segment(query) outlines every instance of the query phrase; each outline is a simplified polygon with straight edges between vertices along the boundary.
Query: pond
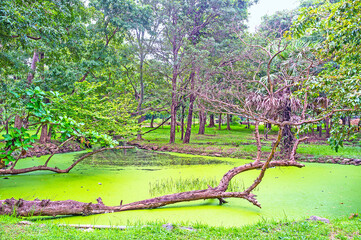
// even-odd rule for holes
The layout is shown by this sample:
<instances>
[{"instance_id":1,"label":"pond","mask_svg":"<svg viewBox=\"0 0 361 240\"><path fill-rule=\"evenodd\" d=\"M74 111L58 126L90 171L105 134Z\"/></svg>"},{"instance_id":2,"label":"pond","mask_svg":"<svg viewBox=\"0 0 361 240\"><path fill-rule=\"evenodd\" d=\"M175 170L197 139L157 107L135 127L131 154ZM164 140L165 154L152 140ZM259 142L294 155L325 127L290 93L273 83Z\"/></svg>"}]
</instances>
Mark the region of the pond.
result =
<instances>
[{"instance_id":1,"label":"pond","mask_svg":"<svg viewBox=\"0 0 361 240\"><path fill-rule=\"evenodd\" d=\"M305 168L274 168L267 171L264 180L254 192L262 206L261 210L243 199L227 199L228 203L222 206L218 206L218 200L202 200L171 205L157 209L132 211L89 216L63 217L46 219L59 223L84 224L125 225L158 221L164 222L190 224L198 223L213 226L238 226L257 222L263 219L302 219L311 215L326 217L333 217L342 216L361 211L361 167L331 164L324 164L308 163ZM196 156L184 154L168 153L156 153L137 149L131 151L127 150L126 156L121 151L102 154L89 159L76 167L69 174L54 174L50 172L41 172L12 176L0 176L0 199L11 198L22 198L27 200L40 199L63 200L71 199L86 202L96 202L97 197L101 197L105 205L119 205L122 200L123 204L169 193L207 186L217 185L222 176L231 168L249 162L249 160ZM241 190L253 181L260 171L256 170L238 175L232 182L232 190ZM79 156L79 152L54 155L52 165L62 168L66 166ZM45 160L46 156L38 158L30 158L22 160L21 167L32 166Z\"/></svg>"}]
</instances>

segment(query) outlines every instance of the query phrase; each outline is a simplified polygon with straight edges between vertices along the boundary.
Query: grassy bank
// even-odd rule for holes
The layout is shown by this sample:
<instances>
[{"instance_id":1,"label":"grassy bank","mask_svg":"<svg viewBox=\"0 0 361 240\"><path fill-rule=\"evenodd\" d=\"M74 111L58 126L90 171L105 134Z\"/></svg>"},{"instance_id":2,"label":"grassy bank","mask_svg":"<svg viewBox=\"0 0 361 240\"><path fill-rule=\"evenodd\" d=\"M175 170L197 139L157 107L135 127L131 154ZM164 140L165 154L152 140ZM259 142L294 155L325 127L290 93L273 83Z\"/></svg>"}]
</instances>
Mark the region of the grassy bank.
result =
<instances>
[{"instance_id":1,"label":"grassy bank","mask_svg":"<svg viewBox=\"0 0 361 240\"><path fill-rule=\"evenodd\" d=\"M268 222L264 221L253 225L236 228L211 227L202 225L187 226L187 225L171 225L175 228L171 230L162 227L162 223L148 223L143 225L128 227L124 230L113 229L91 230L84 230L71 227L65 227L47 223L46 224L36 223L29 225L19 225L21 219L5 216L0 216L0 239L361 239L361 218L347 219L349 218L333 219L329 224L318 221L292 221L286 220L279 222Z\"/></svg>"},{"instance_id":2,"label":"grassy bank","mask_svg":"<svg viewBox=\"0 0 361 240\"><path fill-rule=\"evenodd\" d=\"M150 147L166 147L169 151L187 152L196 154L219 155L232 157L249 159L254 157L257 149L255 144L254 133L254 125L249 129L244 125L235 125L231 126L231 130L226 130L226 126L222 126L222 129L212 128L207 127L204 135L198 135L198 125L195 125L192 129L192 134L190 144L183 144L180 139L181 135L180 131L176 133L176 139L175 144L169 144L169 136L170 126L168 125L151 132L144 135L142 141L133 141L133 142ZM346 145L335 152L326 142L318 141L319 142L304 143L300 144L297 152L302 155L311 155L317 157L323 157L327 156L351 158L361 158L361 146L357 144L355 145ZM271 132L268 135L268 140L262 139L262 150L266 151L270 151L271 142L275 137L277 129L273 128ZM260 131L262 138L263 130L263 126L260 126Z\"/></svg>"}]
</instances>

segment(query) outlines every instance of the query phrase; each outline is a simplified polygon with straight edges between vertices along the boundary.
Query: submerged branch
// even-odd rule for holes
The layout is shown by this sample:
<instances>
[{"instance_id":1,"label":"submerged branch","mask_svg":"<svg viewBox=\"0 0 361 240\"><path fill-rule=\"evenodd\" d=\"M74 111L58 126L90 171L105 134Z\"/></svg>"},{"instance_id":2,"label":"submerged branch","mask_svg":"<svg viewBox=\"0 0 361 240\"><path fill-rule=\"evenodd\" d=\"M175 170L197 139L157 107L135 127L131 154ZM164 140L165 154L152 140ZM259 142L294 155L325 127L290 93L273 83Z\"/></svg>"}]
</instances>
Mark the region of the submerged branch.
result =
<instances>
[{"instance_id":1,"label":"submerged branch","mask_svg":"<svg viewBox=\"0 0 361 240\"><path fill-rule=\"evenodd\" d=\"M44 165L35 166L26 168L16 169L12 168L8 169L0 169L0 175L6 175L10 174L12 175L25 173L37 171L51 171L57 173L67 173L71 170L79 163L86 158L94 154L108 150L117 149L126 149L135 148L132 146L119 146L115 147L103 148L88 153L81 157L68 167L68 168L64 169L60 169L56 167L49 167L44 164ZM46 165L47 163L49 161L46 161Z\"/></svg>"}]
</instances>

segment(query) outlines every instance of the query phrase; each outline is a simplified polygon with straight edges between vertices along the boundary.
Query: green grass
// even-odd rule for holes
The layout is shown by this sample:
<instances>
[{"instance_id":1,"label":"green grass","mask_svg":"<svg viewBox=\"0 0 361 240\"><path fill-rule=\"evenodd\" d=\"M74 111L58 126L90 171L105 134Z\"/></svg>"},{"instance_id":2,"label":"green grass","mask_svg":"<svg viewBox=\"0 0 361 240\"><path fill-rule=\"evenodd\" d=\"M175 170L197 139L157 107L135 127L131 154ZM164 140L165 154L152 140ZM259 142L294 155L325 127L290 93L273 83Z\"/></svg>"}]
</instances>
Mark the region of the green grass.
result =
<instances>
[{"instance_id":1,"label":"green grass","mask_svg":"<svg viewBox=\"0 0 361 240\"><path fill-rule=\"evenodd\" d=\"M198 135L198 125L192 127L192 132L190 144L183 144L180 139L181 133L176 131L176 139L175 144L169 145L169 136L170 126L167 125L149 133L143 136L144 141L139 142L143 144L162 146L171 146L172 148L176 148L199 152L208 153L222 153L233 152L227 156L239 158L247 158L247 155L255 154L257 149L255 144L254 135L254 125L249 129L244 125L231 125L231 130L226 130L226 126L222 126L222 130L218 130L217 127L213 128L206 128L205 135ZM345 145L336 152L327 144L300 144L297 152L303 155L312 155L316 157L325 156L335 156L349 158L361 158L361 146L353 146ZM267 152L270 151L271 139L274 139L277 132L277 128L273 127L271 132L269 134L269 140L262 140L263 145L262 150ZM263 136L263 125L260 125L260 132L262 138Z\"/></svg>"},{"instance_id":2,"label":"green grass","mask_svg":"<svg viewBox=\"0 0 361 240\"><path fill-rule=\"evenodd\" d=\"M316 157L321 156L333 156L340 157L357 158L361 158L361 147L359 146L346 146L339 148L338 152L336 152L328 145L305 144L304 144L300 144L300 145L297 151L299 153L307 155L307 154L312 155Z\"/></svg>"},{"instance_id":3,"label":"green grass","mask_svg":"<svg viewBox=\"0 0 361 240\"><path fill-rule=\"evenodd\" d=\"M216 164L227 163L227 162L220 160L201 157L185 156L180 157L180 156L171 155L152 151L148 151L136 149L130 149L126 151L126 154L123 154L123 150L110 150L95 154L86 159L83 163L96 166L97 165L125 166L161 166L184 165L199 165ZM75 158L76 160L87 153L83 153L76 156Z\"/></svg>"},{"instance_id":4,"label":"green grass","mask_svg":"<svg viewBox=\"0 0 361 240\"><path fill-rule=\"evenodd\" d=\"M149 192L151 196L157 196L167 194L196 190L207 189L209 186L214 187L218 186L220 180L214 177L212 178L175 178L169 177L169 178L157 180L149 183ZM230 183L228 187L227 191L232 192L240 192L245 190L244 183L238 180L233 179Z\"/></svg>"},{"instance_id":5,"label":"green grass","mask_svg":"<svg viewBox=\"0 0 361 240\"><path fill-rule=\"evenodd\" d=\"M22 225L16 224L21 220L16 218L5 216L0 216L0 239L93 239L361 239L361 218L350 219L344 218L336 219L332 219L330 224L321 222L301 220L297 221L284 220L279 222L273 221L262 221L256 224L247 226L230 228L218 227L211 227L203 225L196 225L190 226L186 224L173 225L175 229L171 230L164 229L161 222L140 224L136 226L129 226L126 230L110 229L87 231L70 227L64 227L49 223L35 223L31 225ZM194 230L182 229L181 226L190 227Z\"/></svg>"},{"instance_id":6,"label":"green grass","mask_svg":"<svg viewBox=\"0 0 361 240\"><path fill-rule=\"evenodd\" d=\"M206 128L205 135L198 135L198 125L192 128L192 132L190 144L183 144L181 139L180 141L181 133L176 131L176 140L174 144L169 144L169 136L170 126L168 125L144 135L144 141L138 142L142 144L153 145L161 147L165 146L177 149L181 149L186 152L203 153L210 154L217 153L221 153L231 157L246 158L256 152L257 148L254 144L253 135L254 126L251 126L251 129L247 129L244 125L231 126L231 130L226 130L226 126L222 126L222 130L218 130L217 127L213 128ZM263 149L266 151L270 151L270 146L265 145ZM275 134L273 131L270 135Z\"/></svg>"},{"instance_id":7,"label":"green grass","mask_svg":"<svg viewBox=\"0 0 361 240\"><path fill-rule=\"evenodd\" d=\"M222 145L227 145L238 146L242 144L252 142L253 137L254 126L251 125L251 129L247 129L245 125L232 125L230 130L226 130L226 126L222 126L222 130L218 130L218 127L212 128L206 127L205 131L205 135L198 135L199 126L197 125L192 127L191 143L194 144L205 144L203 143ZM170 126L166 124L163 128L161 127L156 130L146 134L144 137L146 140L155 141L165 144L169 142L169 136ZM177 131L176 134L176 143L183 143L180 139L181 133ZM261 126L259 131L263 132L263 126ZM270 134L276 134L275 129ZM148 128L145 128L144 131L148 131Z\"/></svg>"}]
</instances>

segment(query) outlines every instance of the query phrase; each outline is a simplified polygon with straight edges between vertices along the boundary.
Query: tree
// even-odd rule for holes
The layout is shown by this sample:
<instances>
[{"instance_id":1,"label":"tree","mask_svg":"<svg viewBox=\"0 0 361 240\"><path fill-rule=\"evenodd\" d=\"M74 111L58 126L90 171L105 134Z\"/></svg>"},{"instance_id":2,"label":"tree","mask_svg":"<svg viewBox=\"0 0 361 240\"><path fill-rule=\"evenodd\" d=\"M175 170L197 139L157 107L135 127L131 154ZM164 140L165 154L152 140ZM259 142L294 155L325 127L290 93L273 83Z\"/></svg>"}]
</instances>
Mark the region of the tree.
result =
<instances>
[{"instance_id":1,"label":"tree","mask_svg":"<svg viewBox=\"0 0 361 240\"><path fill-rule=\"evenodd\" d=\"M62 102L57 105L60 112L72 115L77 121L86 123L84 129L96 129L104 133L118 134L123 136L136 129L129 115L135 111L133 102L129 96L126 84L122 77L121 62L125 58L122 54L124 34L130 29L147 21L148 6L143 7L137 6L133 1L92 1L89 7L85 6L83 2L76 0L64 2L56 2L44 0L33 4L25 1L5 1L1 6L0 13L3 17L0 21L1 31L0 44L4 54L8 58L1 58L4 62L4 70L0 72L0 79L8 91L16 91L21 88L38 86L45 91L62 91ZM14 112L18 113L14 123L16 128L26 127L26 110L23 105L15 108L11 107L4 112L3 116L11 117ZM51 127L43 123L41 131L40 142L44 143L50 141L51 135ZM21 63L32 57L30 66ZM8 95L3 97L4 105L8 106L5 102ZM84 81L88 75L89 82ZM108 123L112 125L105 129ZM130 24L129 19L133 19ZM18 57L13 59L13 55ZM83 84L78 84L79 80ZM10 14L14 12L19 14Z\"/></svg>"},{"instance_id":2,"label":"tree","mask_svg":"<svg viewBox=\"0 0 361 240\"><path fill-rule=\"evenodd\" d=\"M200 1L193 1L189 2L181 1L163 1L162 3L164 14L164 30L162 36L163 43L158 47L157 57L161 59L168 69L164 73L165 79L171 83L171 97L172 101L170 109L171 117L170 143L174 143L175 137L176 121L177 111L181 104L185 99L189 97L189 103L187 127L184 139L184 143L189 142L194 104L196 98L195 93L196 72L198 67L199 56L197 56L200 50L196 48L201 42L205 41L205 36L211 37L220 26L221 22L226 18L232 19L237 22L241 19L245 19L248 3L245 1L232 2L234 1Z\"/></svg>"},{"instance_id":3,"label":"tree","mask_svg":"<svg viewBox=\"0 0 361 240\"><path fill-rule=\"evenodd\" d=\"M360 105L350 104L349 98L355 99L355 92L351 90L353 84L347 83L342 87L348 91L344 91L344 99L329 104L326 108L322 107L322 111L313 116L310 104L313 98L326 88L331 96L339 93L331 83L327 84L314 71L321 63L313 53L313 46L303 42L290 42L286 40L270 41L270 45L262 38L257 42L248 42L242 35L241 39L248 48L243 54L243 59L250 59L253 63L253 78L249 80L247 72L237 66L237 62L228 61L222 73L218 73L220 79L224 80L215 87L210 81L208 88L202 95L205 101L210 102L213 108L217 107L219 112L247 117L255 121L256 129L255 135L258 148L257 160L261 155L261 143L258 128L260 122L271 124L279 127L279 135L281 131L284 149L282 158L294 161L298 144L308 138L300 137L303 130L308 127L308 124L320 122L336 113L353 111ZM266 70L266 75L260 75L263 65ZM207 79L212 78L214 74L210 73ZM298 131L295 133L291 132L292 127Z\"/></svg>"},{"instance_id":4,"label":"tree","mask_svg":"<svg viewBox=\"0 0 361 240\"><path fill-rule=\"evenodd\" d=\"M189 79L190 83L189 106L187 123L187 127L183 143L189 143L190 140L194 102L197 96L196 87L196 82L198 74L195 73L200 70L203 63L200 57L201 55L204 59L204 52L211 51L207 46L207 43L214 41L226 42L228 38L227 31L230 31L230 22L238 26L243 25L241 24L247 17L247 9L252 2L245 1L231 2L222 2L206 3L206 1L202 4L206 4L205 6L197 8L200 9L193 12L192 20L192 24L194 27L192 31L189 35L191 45L193 48L199 50L192 54L199 55L198 58L193 58L191 65L192 65ZM200 128L199 133L204 135L204 130L206 118L204 115L204 111L200 111ZM211 13L206 12L207 4L214 4L212 8L214 12L212 17ZM212 51L207 54L212 55ZM226 39L222 39L222 37L226 37ZM197 25L202 26L202 28L197 26Z\"/></svg>"},{"instance_id":5,"label":"tree","mask_svg":"<svg viewBox=\"0 0 361 240\"><path fill-rule=\"evenodd\" d=\"M358 26L359 22L361 1L353 1L343 0L341 1L333 1L303 9L298 20L291 29L291 35L297 38L308 39L317 36L321 36L320 43L315 50L316 57L323 61L323 67L319 74L318 82L314 81L312 87L318 86L323 86L322 92L326 98L327 102L337 102L341 101L345 107L355 108L354 112L356 115L360 104L360 96L358 92L360 85L359 75L361 70L361 65L359 64L361 57L361 49L359 43L360 33ZM348 113L341 113L330 116L334 125L330 131L331 137L328 142L337 150L346 136L353 136L346 132L353 132L345 126L340 126L338 123L340 119L351 115Z\"/></svg>"},{"instance_id":6,"label":"tree","mask_svg":"<svg viewBox=\"0 0 361 240\"><path fill-rule=\"evenodd\" d=\"M125 69L127 77L134 91L134 96L138 103L137 108L137 115L140 115L138 122L139 123L143 122L146 109L142 109L145 102L152 100L148 99L151 86L152 88L156 85L151 83L151 79L146 77L147 70L145 65L149 63L149 59L154 57L154 51L155 45L159 40L162 28L163 20L162 14L159 8L160 2L157 0L153 1L145 0L138 3L143 7L149 6L147 14L149 15L149 19L146 21L140 22L135 25L133 30L128 32L129 48L127 52L128 56L134 55L134 58L129 58L122 62L122 64ZM141 133L139 132L136 137L141 140ZM145 81L149 79L149 83Z\"/></svg>"},{"instance_id":7,"label":"tree","mask_svg":"<svg viewBox=\"0 0 361 240\"><path fill-rule=\"evenodd\" d=\"M149 12L149 8L146 6L138 6L134 1L128 0L118 0L114 1L110 0L92 0L89 4L97 10L96 14L94 16L95 23L89 26L93 33L92 35L93 41L91 45L92 51L89 52L88 59L83 64L87 69L80 81L84 81L92 71L98 69L96 68L107 63L107 57L111 55L109 48L112 43L118 44L122 43L127 32L133 29L138 25L143 24L147 21L147 16Z\"/></svg>"},{"instance_id":8,"label":"tree","mask_svg":"<svg viewBox=\"0 0 361 240\"><path fill-rule=\"evenodd\" d=\"M233 88L215 88L212 83L208 92L202 95L203 100L211 102L212 106L216 106L228 114L245 115L255 120L255 134L257 145L257 159L253 162L232 169L223 176L218 186L205 189L173 194L112 207L105 206L99 198L97 204L90 204L71 201L60 201L54 202L44 200L43 205L40 200L30 201L20 200L22 207L15 209L14 206L19 202L15 200L5 200L1 202L5 205L0 211L3 215L15 210L18 215L27 216L31 213L35 215L74 214L87 214L104 213L108 211L122 211L140 209L154 208L185 201L216 198L222 204L226 202L224 198L232 197L245 199L256 206L260 207L259 203L251 192L257 187L264 177L267 168L278 166L287 166L304 167L298 163L294 157L298 144L306 138L297 139L294 143L290 159L275 160L277 150L283 138L282 130L288 125L298 126L319 121L329 114L339 111L349 111L349 109L334 109L323 113L315 119L306 115L309 97L307 92L302 92L302 87L299 87L299 83L305 81L310 76L308 71L313 65L313 59L308 58L293 65L295 67L286 78L275 78L270 74L273 61L276 57L281 55L287 59L292 55L293 50L286 54L285 50L288 43L281 42L268 46L250 45L248 54L262 54L268 61L255 64L253 81L241 78L242 73L233 71L231 67L232 62L227 61L223 66L224 70L219 73L223 76L225 87L231 86ZM258 127L260 121L271 123L279 127L279 132L265 161L261 159L262 147ZM250 186L241 192L227 192L229 182L235 176L245 171L261 168L260 174ZM287 97L291 99L290 92L284 90L290 87L290 83L294 87L298 87L299 94L291 100L295 101L291 110L292 117L299 116L285 121L280 115L274 114L283 108L284 103L288 103ZM268 69L266 78L256 78L259 71L259 64L266 64ZM308 54L307 48L302 48L301 53ZM232 100L238 99L238 102L229 102ZM257 84L249 84L250 81ZM230 95L235 97L229 99ZM255 88L259 91L254 92ZM302 105L299 101L303 101Z\"/></svg>"},{"instance_id":9,"label":"tree","mask_svg":"<svg viewBox=\"0 0 361 240\"><path fill-rule=\"evenodd\" d=\"M3 67L0 73L0 77L8 89L28 87L39 81L45 82L44 73L45 71L44 66L46 63L51 66L49 59L55 60L59 55L70 50L69 42L84 35L83 29L87 22L87 13L84 4L80 1L76 0L55 2L54 1L42 0L35 3L28 1L2 1L0 9L0 42L1 54L0 61ZM15 127L19 129L27 124L24 120L23 112L17 112ZM43 128L43 132L42 142L45 138L47 128ZM29 58L31 58L30 66L26 64ZM45 51L47 59L44 57ZM39 71L43 76L39 76ZM13 79L13 81L8 80Z\"/></svg>"},{"instance_id":10,"label":"tree","mask_svg":"<svg viewBox=\"0 0 361 240\"><path fill-rule=\"evenodd\" d=\"M278 11L275 13L271 15L266 15L262 17L262 21L260 25L257 30L257 31L266 33L265 35L269 37L273 35L278 38L282 36L284 32L288 31L290 28L292 24L294 19L297 15L297 11L295 10L285 10L281 11Z\"/></svg>"},{"instance_id":11,"label":"tree","mask_svg":"<svg viewBox=\"0 0 361 240\"><path fill-rule=\"evenodd\" d=\"M334 29L333 34L325 35L321 47L314 42L284 38L274 39L263 36L245 35L235 29L235 35L229 34L228 41L234 42L239 49L228 54L226 48L220 49L214 47L228 42L206 37L223 25L216 25L222 9L216 3L229 7L235 4L245 10L244 1L230 2L189 2L180 1L162 2L166 22L163 40L161 60L150 61L162 71L159 75L168 80L171 87L171 130L170 143L174 142L174 138L177 110L187 96L195 98L197 92L199 107L223 114L245 117L254 121L257 156L254 162L233 168L224 175L217 186L205 189L172 194L117 206L105 206L99 197L97 204L68 201L35 200L29 201L10 199L0 201L0 214L13 214L21 216L98 214L108 212L155 208L184 201L192 201L202 199L218 199L220 204L226 203L225 198L242 198L259 207L260 205L252 191L260 184L268 168L280 166L304 167L297 160L295 156L299 144L308 138L302 134L310 127L332 116L338 118L347 113L353 113L360 109L359 47L358 40L347 35L354 31L359 32L355 27L359 15L359 1L344 0L334 5L328 3L320 6L295 25L295 33L301 33L314 24L312 20L326 19L330 28L321 30L322 35ZM103 144L117 144L110 137L84 130L73 120L67 117L61 117L61 101L49 97L50 103L44 102L44 93L38 88L26 90L26 96L17 107L27 114L30 123L40 125L51 124L68 140L74 137L95 139ZM75 85L75 90L72 95L63 98L70 101L69 111L75 111L71 114L80 119L88 117L102 122L104 116L97 116L93 114L95 108L99 108L99 102L105 105L106 109L99 109L108 115L119 107L123 101L113 109L111 104L120 94L120 89L110 90L111 86L99 81L92 83L84 81ZM0 174L15 174L20 172L13 168L33 138L26 134L26 129L11 128L5 136L5 146L0 155L7 163L17 156L8 169L1 169ZM237 174L254 169L261 169L258 176L250 186L241 192L227 192L228 184ZM263 151L259 128L260 123L273 125L279 132L270 147L270 152ZM83 157L64 170L48 167L46 163L31 170L48 170L61 173L70 171ZM322 93L334 101L315 106L313 99L323 97ZM74 102L82 104L97 103L78 113ZM345 132L335 127L334 131L341 138L345 138ZM342 51L342 47L336 44L345 44L354 52ZM117 121L105 118L114 128ZM330 59L338 66L336 70L331 68ZM340 143L334 138L336 149ZM125 92L122 99L128 99ZM355 25L349 29L350 22ZM11 116L6 119L13 121ZM102 9L106 12L112 9ZM193 53L203 53L198 56ZM350 66L352 71L346 71Z\"/></svg>"},{"instance_id":12,"label":"tree","mask_svg":"<svg viewBox=\"0 0 361 240\"><path fill-rule=\"evenodd\" d=\"M81 124L66 116L64 113L60 114L59 111L54 111L54 106L50 102L46 103L45 99L50 99L58 102L59 94L55 93L48 95L38 87L34 88L12 93L13 97L13 101L19 98L19 96L23 96L26 111L27 121L39 131L42 126L47 125L51 126L53 134L60 134L60 138L62 142L48 159L42 165L21 169L14 169L21 157L32 147L31 143L35 141L37 134L33 135L29 135L29 130L22 127L20 129L13 127L9 127L7 133L3 135L5 144L0 151L0 161L2 166L0 169L0 175L7 174L15 174L45 170L60 173L67 173L80 162L87 157L99 152L115 148L121 148L115 146L119 143L113 140L110 136L90 130L86 131L83 129ZM99 144L100 148L88 153L76 161L65 169L59 169L55 167L49 167L48 163L59 148L68 142L76 138L82 139L82 144Z\"/></svg>"}]
</instances>

